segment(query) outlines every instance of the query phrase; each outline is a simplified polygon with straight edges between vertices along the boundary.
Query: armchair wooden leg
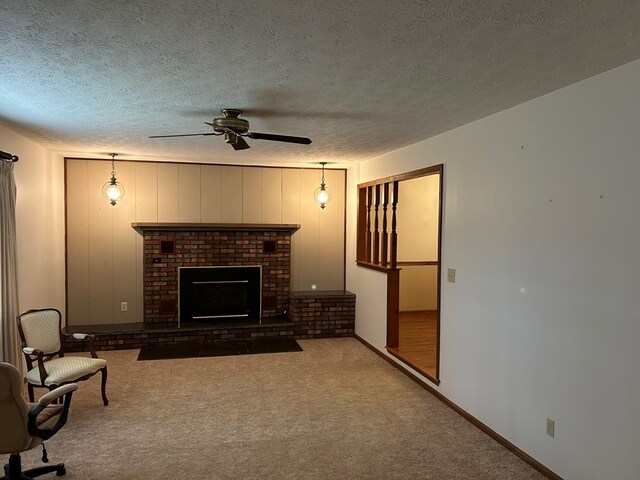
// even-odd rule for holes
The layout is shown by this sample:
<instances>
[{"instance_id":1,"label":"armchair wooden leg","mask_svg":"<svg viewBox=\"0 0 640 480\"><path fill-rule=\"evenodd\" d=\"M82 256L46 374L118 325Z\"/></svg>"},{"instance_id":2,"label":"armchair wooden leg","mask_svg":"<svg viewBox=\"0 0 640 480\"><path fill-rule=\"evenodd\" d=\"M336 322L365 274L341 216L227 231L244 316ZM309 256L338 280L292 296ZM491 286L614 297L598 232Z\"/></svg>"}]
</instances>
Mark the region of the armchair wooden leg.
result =
<instances>
[{"instance_id":1,"label":"armchair wooden leg","mask_svg":"<svg viewBox=\"0 0 640 480\"><path fill-rule=\"evenodd\" d=\"M104 406L108 406L109 402L106 396L107 371L107 367L105 366L102 370L101 368L102 374L102 384L101 389Z\"/></svg>"},{"instance_id":2,"label":"armchair wooden leg","mask_svg":"<svg viewBox=\"0 0 640 480\"><path fill-rule=\"evenodd\" d=\"M32 403L36 402L35 401L34 393L34 389L32 385L28 383L27 388L28 386L28 391L29 401Z\"/></svg>"}]
</instances>

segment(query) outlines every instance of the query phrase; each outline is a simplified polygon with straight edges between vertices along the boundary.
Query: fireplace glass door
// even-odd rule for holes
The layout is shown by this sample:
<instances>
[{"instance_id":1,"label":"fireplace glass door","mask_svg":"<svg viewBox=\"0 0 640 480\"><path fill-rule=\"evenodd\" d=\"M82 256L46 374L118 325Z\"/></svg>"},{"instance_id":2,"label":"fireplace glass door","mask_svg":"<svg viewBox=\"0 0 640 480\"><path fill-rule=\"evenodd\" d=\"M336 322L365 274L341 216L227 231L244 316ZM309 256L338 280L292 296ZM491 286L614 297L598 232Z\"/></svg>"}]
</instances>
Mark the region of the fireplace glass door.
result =
<instances>
[{"instance_id":1,"label":"fireplace glass door","mask_svg":"<svg viewBox=\"0 0 640 480\"><path fill-rule=\"evenodd\" d=\"M179 269L179 309L181 322L197 321L199 322L220 319L243 318L259 319L261 314L261 266L255 266L213 266L211 267L184 267Z\"/></svg>"}]
</instances>

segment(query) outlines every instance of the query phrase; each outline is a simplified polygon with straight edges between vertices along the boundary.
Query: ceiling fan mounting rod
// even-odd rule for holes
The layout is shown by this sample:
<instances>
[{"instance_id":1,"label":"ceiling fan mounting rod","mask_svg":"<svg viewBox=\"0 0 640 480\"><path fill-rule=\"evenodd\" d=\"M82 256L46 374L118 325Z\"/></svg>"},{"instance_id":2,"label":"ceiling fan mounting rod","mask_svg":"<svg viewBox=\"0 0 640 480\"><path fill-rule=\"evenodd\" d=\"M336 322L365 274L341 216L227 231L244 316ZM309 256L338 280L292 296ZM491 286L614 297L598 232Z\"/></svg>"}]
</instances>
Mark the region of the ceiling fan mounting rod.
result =
<instances>
[{"instance_id":1,"label":"ceiling fan mounting rod","mask_svg":"<svg viewBox=\"0 0 640 480\"><path fill-rule=\"evenodd\" d=\"M231 118L237 118L243 113L242 110L238 109L229 109L223 108L225 109L221 109L221 113L222 113L224 117Z\"/></svg>"}]
</instances>

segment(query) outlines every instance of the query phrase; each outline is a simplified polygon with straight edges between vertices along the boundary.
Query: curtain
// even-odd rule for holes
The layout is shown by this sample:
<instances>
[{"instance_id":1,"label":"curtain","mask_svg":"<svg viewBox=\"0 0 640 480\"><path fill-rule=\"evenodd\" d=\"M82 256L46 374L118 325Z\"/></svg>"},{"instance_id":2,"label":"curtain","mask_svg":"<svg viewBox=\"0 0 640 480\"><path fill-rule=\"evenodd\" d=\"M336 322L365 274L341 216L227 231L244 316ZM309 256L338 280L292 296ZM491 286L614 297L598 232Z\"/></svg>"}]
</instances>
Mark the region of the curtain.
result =
<instances>
[{"instance_id":1,"label":"curtain","mask_svg":"<svg viewBox=\"0 0 640 480\"><path fill-rule=\"evenodd\" d=\"M0 161L0 339L0 357L3 361L14 364L19 370L23 370L18 340L16 320L19 311L18 304L17 277L16 224L15 220L16 190L13 172L14 162Z\"/></svg>"}]
</instances>

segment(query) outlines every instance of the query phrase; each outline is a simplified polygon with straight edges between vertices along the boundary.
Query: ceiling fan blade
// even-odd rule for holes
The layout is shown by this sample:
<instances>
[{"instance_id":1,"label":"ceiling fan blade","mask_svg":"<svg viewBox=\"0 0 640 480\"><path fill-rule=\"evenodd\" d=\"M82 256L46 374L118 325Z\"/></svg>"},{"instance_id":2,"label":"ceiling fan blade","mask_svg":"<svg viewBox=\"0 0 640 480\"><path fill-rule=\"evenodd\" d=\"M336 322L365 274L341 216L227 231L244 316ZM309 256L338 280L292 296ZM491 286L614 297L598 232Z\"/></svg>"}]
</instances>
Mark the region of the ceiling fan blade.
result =
<instances>
[{"instance_id":1,"label":"ceiling fan blade","mask_svg":"<svg viewBox=\"0 0 640 480\"><path fill-rule=\"evenodd\" d=\"M238 151L239 150L249 149L250 147L247 143L242 137L238 136L236 142L231 144L234 149L234 150Z\"/></svg>"},{"instance_id":2,"label":"ceiling fan blade","mask_svg":"<svg viewBox=\"0 0 640 480\"><path fill-rule=\"evenodd\" d=\"M149 138L162 138L177 137L198 136L202 136L219 135L215 133L196 133L194 134L187 134L167 135L161 135L149 136Z\"/></svg>"},{"instance_id":3,"label":"ceiling fan blade","mask_svg":"<svg viewBox=\"0 0 640 480\"><path fill-rule=\"evenodd\" d=\"M303 144L307 145L312 143L311 139L304 137L287 136L283 135L269 134L253 132L247 134L248 138L274 141L292 143Z\"/></svg>"}]
</instances>

